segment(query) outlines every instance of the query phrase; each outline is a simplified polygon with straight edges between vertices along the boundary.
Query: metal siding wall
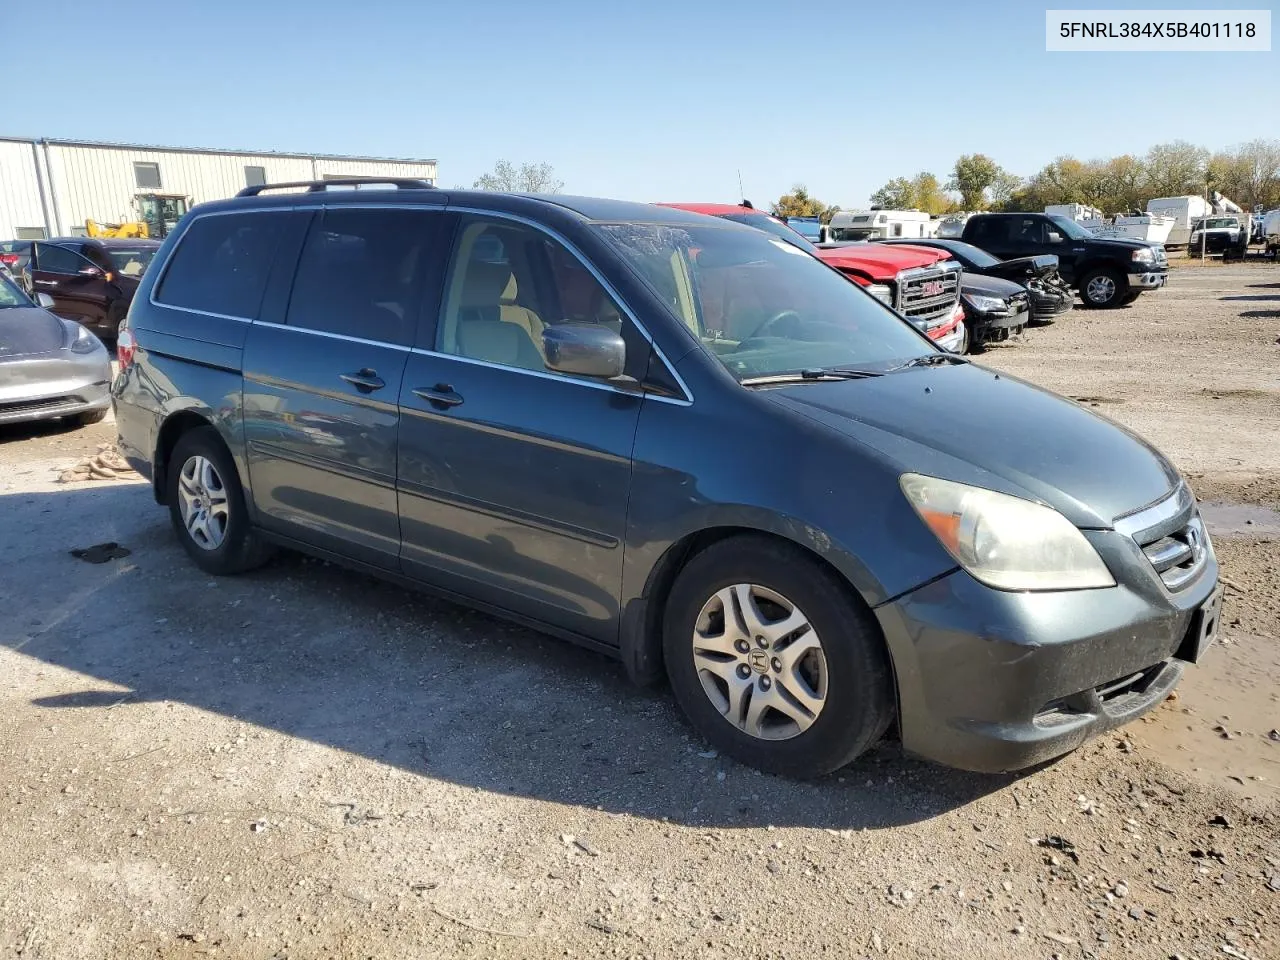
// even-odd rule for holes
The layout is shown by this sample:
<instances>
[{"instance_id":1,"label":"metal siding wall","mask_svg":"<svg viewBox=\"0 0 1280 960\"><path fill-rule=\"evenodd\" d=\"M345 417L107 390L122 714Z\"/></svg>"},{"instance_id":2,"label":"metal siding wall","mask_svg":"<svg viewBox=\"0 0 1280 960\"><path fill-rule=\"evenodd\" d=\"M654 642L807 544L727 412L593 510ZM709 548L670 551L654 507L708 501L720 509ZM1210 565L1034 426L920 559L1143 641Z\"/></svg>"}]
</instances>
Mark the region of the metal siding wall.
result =
<instances>
[{"instance_id":1,"label":"metal siding wall","mask_svg":"<svg viewBox=\"0 0 1280 960\"><path fill-rule=\"evenodd\" d=\"M424 178L434 183L436 179L436 163L404 163L385 161L340 160L319 158L315 161L316 175L317 179L323 179L325 175L350 176L380 176L404 178Z\"/></svg>"},{"instance_id":2,"label":"metal siding wall","mask_svg":"<svg viewBox=\"0 0 1280 960\"><path fill-rule=\"evenodd\" d=\"M0 141L0 240L15 239L17 227L45 227L45 219L41 202L31 142Z\"/></svg>"},{"instance_id":3,"label":"metal siding wall","mask_svg":"<svg viewBox=\"0 0 1280 960\"><path fill-rule=\"evenodd\" d=\"M57 181L64 231L89 219L107 222L134 221L138 215L134 197L143 193L174 194L189 197L192 204L231 197L246 185L245 166L264 166L268 181L309 179L311 162L305 158L259 157L249 155L230 155L51 145L50 151ZM161 186L158 190L137 188L133 164L137 162L155 163L159 166Z\"/></svg>"},{"instance_id":4,"label":"metal siding wall","mask_svg":"<svg viewBox=\"0 0 1280 960\"><path fill-rule=\"evenodd\" d=\"M129 222L137 219L136 195L150 192L187 196L193 204L230 197L246 185L245 166L263 166L268 183L317 179L327 175L409 177L436 179L436 164L311 158L306 156L273 156L200 153L84 145L49 144L47 148L50 197L49 211L54 235L66 235L89 219L107 223ZM0 239L9 239L17 226L43 226L44 217L29 143L0 142ZM162 187L154 191L137 188L133 163L138 161L158 164Z\"/></svg>"}]
</instances>

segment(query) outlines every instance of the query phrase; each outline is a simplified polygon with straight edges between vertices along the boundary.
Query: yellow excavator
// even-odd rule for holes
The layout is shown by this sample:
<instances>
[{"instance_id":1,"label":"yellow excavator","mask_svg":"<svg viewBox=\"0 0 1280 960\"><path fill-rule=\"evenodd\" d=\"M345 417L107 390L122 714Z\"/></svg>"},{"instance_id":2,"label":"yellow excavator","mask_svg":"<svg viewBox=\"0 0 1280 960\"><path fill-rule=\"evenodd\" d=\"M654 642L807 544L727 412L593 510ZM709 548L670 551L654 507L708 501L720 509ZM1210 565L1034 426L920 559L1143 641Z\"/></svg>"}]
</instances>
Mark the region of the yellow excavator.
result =
<instances>
[{"instance_id":1,"label":"yellow excavator","mask_svg":"<svg viewBox=\"0 0 1280 960\"><path fill-rule=\"evenodd\" d=\"M147 238L151 235L147 222L109 223L99 223L91 219L85 221L86 236L96 238L119 238L130 239Z\"/></svg>"}]
</instances>

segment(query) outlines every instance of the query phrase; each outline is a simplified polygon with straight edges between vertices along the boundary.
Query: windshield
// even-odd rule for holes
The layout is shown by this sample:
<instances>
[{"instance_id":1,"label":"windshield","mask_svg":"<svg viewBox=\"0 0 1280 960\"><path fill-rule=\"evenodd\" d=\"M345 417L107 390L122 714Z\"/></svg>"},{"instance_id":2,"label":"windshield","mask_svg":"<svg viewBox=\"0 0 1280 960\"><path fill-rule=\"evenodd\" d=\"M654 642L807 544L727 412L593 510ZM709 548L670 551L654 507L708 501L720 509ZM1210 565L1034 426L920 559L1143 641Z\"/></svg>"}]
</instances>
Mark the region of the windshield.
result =
<instances>
[{"instance_id":1,"label":"windshield","mask_svg":"<svg viewBox=\"0 0 1280 960\"><path fill-rule=\"evenodd\" d=\"M957 257L969 261L975 269L987 269L1001 263L1000 259L977 247L967 243L957 241L945 244L937 244L936 248L946 250Z\"/></svg>"},{"instance_id":2,"label":"windshield","mask_svg":"<svg viewBox=\"0 0 1280 960\"><path fill-rule=\"evenodd\" d=\"M932 351L930 343L909 324L859 287L790 243L761 232L714 226L668 226L648 223L602 224L598 229L730 373L740 380L793 373L814 368L880 370Z\"/></svg>"},{"instance_id":3,"label":"windshield","mask_svg":"<svg viewBox=\"0 0 1280 960\"><path fill-rule=\"evenodd\" d=\"M718 214L719 218L743 224L772 234L809 253L816 253L817 248L806 238L790 227L767 215L761 214Z\"/></svg>"},{"instance_id":4,"label":"windshield","mask_svg":"<svg viewBox=\"0 0 1280 960\"><path fill-rule=\"evenodd\" d=\"M1240 225L1237 220L1230 218L1210 218L1200 222L1197 226L1202 229L1226 228L1237 227Z\"/></svg>"},{"instance_id":5,"label":"windshield","mask_svg":"<svg viewBox=\"0 0 1280 960\"><path fill-rule=\"evenodd\" d=\"M0 309L18 307L31 307L32 303L9 278L4 271L0 271Z\"/></svg>"},{"instance_id":6,"label":"windshield","mask_svg":"<svg viewBox=\"0 0 1280 960\"><path fill-rule=\"evenodd\" d=\"M136 278L141 276L154 258L158 248L150 246L133 248L112 246L107 250L112 261L123 276Z\"/></svg>"},{"instance_id":7,"label":"windshield","mask_svg":"<svg viewBox=\"0 0 1280 960\"><path fill-rule=\"evenodd\" d=\"M1068 218L1054 215L1048 218L1068 237L1074 240L1083 240L1092 238L1094 235L1074 221Z\"/></svg>"}]
</instances>

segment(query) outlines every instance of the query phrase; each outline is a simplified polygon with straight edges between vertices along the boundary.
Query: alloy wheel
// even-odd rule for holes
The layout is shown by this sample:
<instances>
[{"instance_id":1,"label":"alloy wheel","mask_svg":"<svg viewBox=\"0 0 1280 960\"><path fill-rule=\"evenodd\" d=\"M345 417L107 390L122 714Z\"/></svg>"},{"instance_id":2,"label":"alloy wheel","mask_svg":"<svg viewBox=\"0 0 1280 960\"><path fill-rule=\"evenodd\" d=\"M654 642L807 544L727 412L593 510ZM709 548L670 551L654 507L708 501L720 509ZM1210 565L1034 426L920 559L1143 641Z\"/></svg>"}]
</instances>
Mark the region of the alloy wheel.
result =
<instances>
[{"instance_id":1,"label":"alloy wheel","mask_svg":"<svg viewBox=\"0 0 1280 960\"><path fill-rule=\"evenodd\" d=\"M185 461L180 471L178 481L179 507L185 528L194 543L206 550L216 550L224 541L229 520L229 507L227 491L215 465L204 456L194 455Z\"/></svg>"},{"instance_id":2,"label":"alloy wheel","mask_svg":"<svg viewBox=\"0 0 1280 960\"><path fill-rule=\"evenodd\" d=\"M740 583L722 588L706 601L698 615L691 644L694 665L704 692L724 718L745 734L764 740L786 740L804 733L821 714L828 692L828 669L820 638L803 612L783 595L761 585Z\"/></svg>"},{"instance_id":3,"label":"alloy wheel","mask_svg":"<svg viewBox=\"0 0 1280 960\"><path fill-rule=\"evenodd\" d=\"M1091 302L1098 304L1108 303L1116 294L1116 284L1113 278L1103 273L1090 279L1086 289L1086 293Z\"/></svg>"}]
</instances>

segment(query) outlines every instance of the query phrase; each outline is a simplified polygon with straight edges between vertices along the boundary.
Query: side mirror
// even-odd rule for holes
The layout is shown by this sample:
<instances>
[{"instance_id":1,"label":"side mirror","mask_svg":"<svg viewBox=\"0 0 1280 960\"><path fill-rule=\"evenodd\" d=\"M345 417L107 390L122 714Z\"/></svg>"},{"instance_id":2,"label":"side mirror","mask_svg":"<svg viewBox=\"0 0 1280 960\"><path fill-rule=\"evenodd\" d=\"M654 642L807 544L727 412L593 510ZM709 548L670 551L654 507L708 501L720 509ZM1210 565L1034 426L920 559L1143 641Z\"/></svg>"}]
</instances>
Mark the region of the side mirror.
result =
<instances>
[{"instance_id":1,"label":"side mirror","mask_svg":"<svg viewBox=\"0 0 1280 960\"><path fill-rule=\"evenodd\" d=\"M543 340L546 368L554 372L603 379L613 379L623 375L625 367L625 345L621 336L609 327L591 323L562 323L546 326L543 332Z\"/></svg>"},{"instance_id":2,"label":"side mirror","mask_svg":"<svg viewBox=\"0 0 1280 960\"><path fill-rule=\"evenodd\" d=\"M38 292L35 297L37 305L45 309L50 310L55 306L55 302L52 296L43 292Z\"/></svg>"},{"instance_id":3,"label":"side mirror","mask_svg":"<svg viewBox=\"0 0 1280 960\"><path fill-rule=\"evenodd\" d=\"M1054 243L1059 243L1063 241L1063 236L1059 233L1055 231L1049 231L1048 236L1049 242Z\"/></svg>"}]
</instances>

